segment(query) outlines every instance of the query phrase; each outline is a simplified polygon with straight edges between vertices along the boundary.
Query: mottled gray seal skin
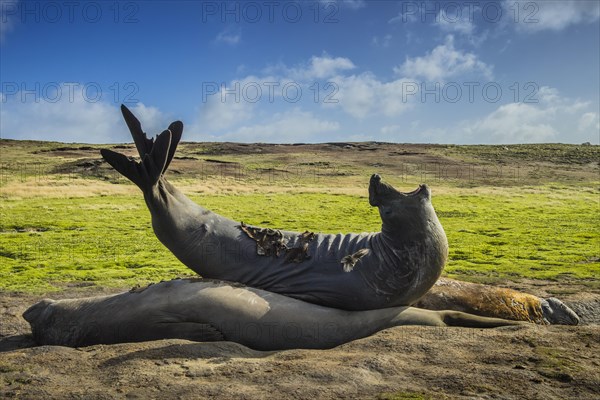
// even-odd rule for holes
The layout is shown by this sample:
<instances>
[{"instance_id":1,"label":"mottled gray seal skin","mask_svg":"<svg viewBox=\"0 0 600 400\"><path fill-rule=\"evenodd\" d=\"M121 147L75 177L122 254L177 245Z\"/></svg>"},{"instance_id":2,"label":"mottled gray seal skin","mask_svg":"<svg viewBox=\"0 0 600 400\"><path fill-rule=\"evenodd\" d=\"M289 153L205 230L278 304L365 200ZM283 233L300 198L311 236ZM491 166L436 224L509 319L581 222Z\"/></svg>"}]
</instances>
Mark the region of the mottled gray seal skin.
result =
<instances>
[{"instance_id":1,"label":"mottled gray seal skin","mask_svg":"<svg viewBox=\"0 0 600 400\"><path fill-rule=\"evenodd\" d=\"M348 311L320 306L262 290L220 281L195 279L164 282L117 295L55 301L44 300L25 311L24 318L30 323L35 341L40 345L60 345L76 347L98 344L108 344L176 338L197 341L233 341L257 350L306 349L325 349L371 335L381 330L399 325L460 326L483 328L523 324L519 322L477 316L455 311L435 311L406 307L394 307L378 310Z\"/></svg>"},{"instance_id":2,"label":"mottled gray seal skin","mask_svg":"<svg viewBox=\"0 0 600 400\"><path fill-rule=\"evenodd\" d=\"M369 188L369 203L378 207L382 221L382 232L354 234L319 234L264 230L247 226L214 213L194 203L167 181L163 175L173 156L183 130L182 122L174 122L154 140L148 140L139 122L127 108L122 105L122 111L141 158L141 162L136 162L118 153L103 149L102 155L115 169L135 183L142 191L152 218L152 226L157 237L180 261L203 277L237 282L325 306L348 310L366 310L411 304L428 291L439 277L446 262L448 254L448 245L445 233L432 206L430 189L424 184L411 193L401 193L375 175L371 177Z\"/></svg>"}]
</instances>

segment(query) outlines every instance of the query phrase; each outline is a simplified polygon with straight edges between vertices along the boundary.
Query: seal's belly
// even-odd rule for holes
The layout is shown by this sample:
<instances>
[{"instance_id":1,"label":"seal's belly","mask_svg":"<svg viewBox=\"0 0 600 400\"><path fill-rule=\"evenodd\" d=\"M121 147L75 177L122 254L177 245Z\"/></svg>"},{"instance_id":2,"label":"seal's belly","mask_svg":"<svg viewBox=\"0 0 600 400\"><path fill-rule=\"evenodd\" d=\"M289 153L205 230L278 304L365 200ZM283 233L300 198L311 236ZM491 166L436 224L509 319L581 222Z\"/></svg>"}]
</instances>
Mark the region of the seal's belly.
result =
<instances>
[{"instance_id":1,"label":"seal's belly","mask_svg":"<svg viewBox=\"0 0 600 400\"><path fill-rule=\"evenodd\" d=\"M393 278L395 265L383 265L386 259L378 253L378 247L374 241L377 234L314 234L267 230L249 227L243 229L237 225L221 230L222 234L211 232L196 250L197 260L190 267L204 277L233 281L321 305L350 310L363 310L409 304L407 300L414 285L412 274L406 275L407 266L397 267L398 280ZM372 282L383 274L387 274L390 282L395 281L394 291L382 290Z\"/></svg>"}]
</instances>

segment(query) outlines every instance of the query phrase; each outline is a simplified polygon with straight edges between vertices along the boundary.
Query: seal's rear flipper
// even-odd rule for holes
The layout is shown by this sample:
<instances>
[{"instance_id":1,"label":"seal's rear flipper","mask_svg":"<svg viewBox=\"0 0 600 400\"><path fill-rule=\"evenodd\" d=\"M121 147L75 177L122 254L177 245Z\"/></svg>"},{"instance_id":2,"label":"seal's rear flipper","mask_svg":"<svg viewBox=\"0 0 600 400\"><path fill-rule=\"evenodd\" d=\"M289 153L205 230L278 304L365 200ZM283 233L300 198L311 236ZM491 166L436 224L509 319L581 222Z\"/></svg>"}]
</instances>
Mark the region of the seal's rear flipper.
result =
<instances>
[{"instance_id":1,"label":"seal's rear flipper","mask_svg":"<svg viewBox=\"0 0 600 400\"><path fill-rule=\"evenodd\" d=\"M169 165L173 158L178 145L181 139L183 130L183 123L180 121L175 121L169 125L168 129L171 133L171 141L170 145L167 159L166 163L162 172L165 173Z\"/></svg>"},{"instance_id":2,"label":"seal's rear flipper","mask_svg":"<svg viewBox=\"0 0 600 400\"><path fill-rule=\"evenodd\" d=\"M101 155L108 163L120 173L128 178L144 191L148 190L157 183L160 177L165 170L168 163L170 152L172 132L166 129L157 137L156 141L152 141L152 147L149 153L143 154L141 162L134 161L122 154L106 149L101 149Z\"/></svg>"},{"instance_id":3,"label":"seal's rear flipper","mask_svg":"<svg viewBox=\"0 0 600 400\"><path fill-rule=\"evenodd\" d=\"M101 150L102 157L114 168L120 173L128 178L144 191L148 190L157 183L160 178L166 171L175 153L177 145L182 137L183 125L181 121L176 121L170 124L169 128L161 133L156 139L149 139L143 131L140 122L125 105L121 105L121 111L132 136L142 162L137 162L119 153L106 149Z\"/></svg>"},{"instance_id":4,"label":"seal's rear flipper","mask_svg":"<svg viewBox=\"0 0 600 400\"><path fill-rule=\"evenodd\" d=\"M137 149L140 156L143 159L146 154L150 153L153 147L154 142L153 138L149 139L143 131L140 122L126 106L122 104L121 107L121 111L123 116L132 136Z\"/></svg>"},{"instance_id":5,"label":"seal's rear flipper","mask_svg":"<svg viewBox=\"0 0 600 400\"><path fill-rule=\"evenodd\" d=\"M141 159L143 160L145 156L151 153L156 143L154 138L148 138L146 134L143 130L140 122L125 105L121 105L121 112L129 129ZM161 173L165 172L174 156L177 146L181 139L183 128L183 123L180 121L175 121L169 125L168 129L171 133L171 141L167 157L167 160Z\"/></svg>"}]
</instances>

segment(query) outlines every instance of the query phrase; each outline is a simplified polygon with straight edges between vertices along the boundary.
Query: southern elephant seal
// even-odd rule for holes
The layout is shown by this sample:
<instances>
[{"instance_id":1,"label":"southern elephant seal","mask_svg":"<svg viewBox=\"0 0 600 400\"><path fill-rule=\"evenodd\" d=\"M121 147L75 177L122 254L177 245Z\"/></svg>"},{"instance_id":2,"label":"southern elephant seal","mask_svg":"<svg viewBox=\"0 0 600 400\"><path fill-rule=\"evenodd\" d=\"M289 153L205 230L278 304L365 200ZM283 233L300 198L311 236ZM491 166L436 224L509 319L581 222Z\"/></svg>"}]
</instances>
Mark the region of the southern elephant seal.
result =
<instances>
[{"instance_id":1,"label":"southern elephant seal","mask_svg":"<svg viewBox=\"0 0 600 400\"><path fill-rule=\"evenodd\" d=\"M106 161L140 188L151 214L154 232L161 242L183 263L203 277L238 282L320 305L348 310L365 310L412 304L427 292L438 279L447 260L448 252L447 238L432 206L430 189L424 185L409 193L401 193L375 175L371 177L369 188L369 203L378 208L382 221L381 232L342 235L292 232L251 227L216 214L195 204L165 179L164 174L172 159L183 130L183 124L178 121L173 123L154 140L146 137L139 122L126 107L122 106L122 113L130 130L141 159L139 163L121 154L105 149L100 152Z\"/></svg>"},{"instance_id":2,"label":"southern elephant seal","mask_svg":"<svg viewBox=\"0 0 600 400\"><path fill-rule=\"evenodd\" d=\"M298 348L325 349L371 335L383 329L401 325L456 326L487 328L525 323L472 315L455 311L433 311L404 306L362 311L349 311L320 306L267 291L219 281L199 279L186 279L158 283L146 288L109 296L54 301L44 300L29 308L23 316L30 323L35 341L40 345L86 346L96 344L107 344L175 338L197 341L233 341L258 350L276 350Z\"/></svg>"},{"instance_id":3,"label":"southern elephant seal","mask_svg":"<svg viewBox=\"0 0 600 400\"><path fill-rule=\"evenodd\" d=\"M545 299L529 294L510 289L460 281L445 278L441 278L435 284L423 297L412 306L433 310L445 310L449 309L484 316L524 321L540 324L578 325L579 321L577 314L561 301L552 297Z\"/></svg>"}]
</instances>

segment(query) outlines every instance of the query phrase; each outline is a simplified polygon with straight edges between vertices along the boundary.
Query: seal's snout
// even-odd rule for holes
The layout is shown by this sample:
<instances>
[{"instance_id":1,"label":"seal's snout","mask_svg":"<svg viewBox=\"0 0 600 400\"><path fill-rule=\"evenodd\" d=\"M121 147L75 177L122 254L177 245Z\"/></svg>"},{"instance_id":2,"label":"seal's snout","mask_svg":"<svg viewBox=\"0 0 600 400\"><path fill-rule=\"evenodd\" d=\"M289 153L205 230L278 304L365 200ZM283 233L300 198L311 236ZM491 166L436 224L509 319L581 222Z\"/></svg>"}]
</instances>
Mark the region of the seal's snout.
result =
<instances>
[{"instance_id":1,"label":"seal's snout","mask_svg":"<svg viewBox=\"0 0 600 400\"><path fill-rule=\"evenodd\" d=\"M50 299L45 299L27 309L23 314L24 319L31 324L36 322L42 314L54 301Z\"/></svg>"},{"instance_id":2,"label":"seal's snout","mask_svg":"<svg viewBox=\"0 0 600 400\"><path fill-rule=\"evenodd\" d=\"M550 324L573 325L579 325L580 319L574 311L558 299L552 297L542 301L542 310L544 319Z\"/></svg>"},{"instance_id":3,"label":"seal's snout","mask_svg":"<svg viewBox=\"0 0 600 400\"><path fill-rule=\"evenodd\" d=\"M419 193L429 198L431 197L431 191L428 185L426 184L420 184L419 187Z\"/></svg>"},{"instance_id":4,"label":"seal's snout","mask_svg":"<svg viewBox=\"0 0 600 400\"><path fill-rule=\"evenodd\" d=\"M372 206L378 206L389 203L391 201L408 198L420 193L421 189L425 188L428 194L428 189L426 185L421 185L414 191L407 193L400 192L388 183L384 182L379 174L373 174L370 179L369 192L369 201Z\"/></svg>"},{"instance_id":5,"label":"seal's snout","mask_svg":"<svg viewBox=\"0 0 600 400\"><path fill-rule=\"evenodd\" d=\"M379 206L381 203L382 187L381 176L378 174L373 174L370 179L369 186L369 202L371 206Z\"/></svg>"}]
</instances>

